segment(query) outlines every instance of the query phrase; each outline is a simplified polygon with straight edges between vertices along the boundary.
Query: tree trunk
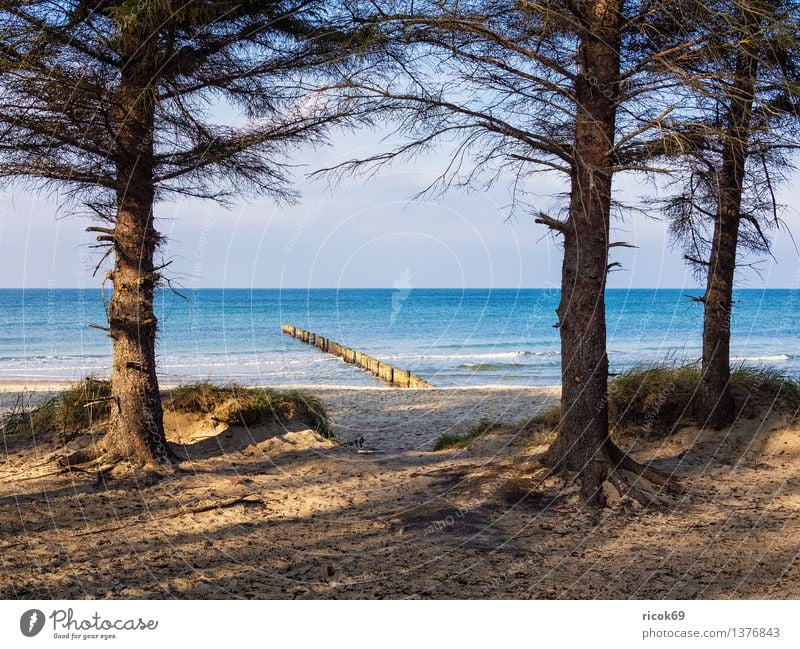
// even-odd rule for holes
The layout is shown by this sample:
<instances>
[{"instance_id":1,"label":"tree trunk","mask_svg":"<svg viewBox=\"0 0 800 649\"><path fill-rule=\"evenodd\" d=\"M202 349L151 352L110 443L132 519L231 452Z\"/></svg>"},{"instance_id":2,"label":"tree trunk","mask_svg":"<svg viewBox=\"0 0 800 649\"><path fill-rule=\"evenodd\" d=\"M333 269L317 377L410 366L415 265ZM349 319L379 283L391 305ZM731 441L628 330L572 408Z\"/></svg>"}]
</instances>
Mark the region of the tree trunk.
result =
<instances>
[{"instance_id":1,"label":"tree trunk","mask_svg":"<svg viewBox=\"0 0 800 649\"><path fill-rule=\"evenodd\" d=\"M164 433L162 407L156 370L155 351L157 324L153 306L154 290L158 279L153 260L159 237L153 225L152 197L143 187L141 191L128 189L119 201L115 231L116 243L116 257L113 275L113 293L109 307L110 336L113 340L113 361L111 381L112 398L112 424L102 443L107 454L116 458L124 458L138 465L169 463L172 458Z\"/></svg>"},{"instance_id":2,"label":"tree trunk","mask_svg":"<svg viewBox=\"0 0 800 649\"><path fill-rule=\"evenodd\" d=\"M730 193L736 193L740 199L740 192L730 192L720 187L720 205L716 218L704 302L704 315L701 377L697 393L696 411L706 426L718 429L731 423L735 414L735 408L729 388L730 376L730 329L733 287L739 226L738 203ZM722 210L722 198L727 195L724 201L727 205L726 211Z\"/></svg>"},{"instance_id":3,"label":"tree trunk","mask_svg":"<svg viewBox=\"0 0 800 649\"><path fill-rule=\"evenodd\" d=\"M147 82L150 77L138 72L134 65L123 68L116 162L118 186L116 219L114 235L115 268L108 276L113 283L113 292L108 310L109 334L113 341L113 362L111 380L112 402L111 425L100 447L110 459L126 459L139 466L170 463L173 457L165 438L162 407L156 370L155 352L157 321L154 311L154 290L160 277L154 268L154 256L160 239L153 222L155 197L153 173L154 95Z\"/></svg>"},{"instance_id":4,"label":"tree trunk","mask_svg":"<svg viewBox=\"0 0 800 649\"><path fill-rule=\"evenodd\" d=\"M730 92L728 115L720 170L717 207L704 302L704 320L701 376L695 410L707 426L718 429L730 424L735 416L735 406L730 391L730 332L734 279L738 242L742 197L755 83L759 61L747 50L744 36L737 52L734 85Z\"/></svg>"},{"instance_id":5,"label":"tree trunk","mask_svg":"<svg viewBox=\"0 0 800 649\"><path fill-rule=\"evenodd\" d=\"M604 504L602 485L614 468L612 444L609 438L607 389L608 367L604 294L608 267L609 233L614 137L620 61L619 55L622 1L597 0L587 3L586 30L581 36L578 51L579 73L576 83L577 109L569 213L562 232L564 239L561 298L558 310L562 360L562 417L558 436L544 459L559 469L577 473L584 497L593 504Z\"/></svg>"}]
</instances>

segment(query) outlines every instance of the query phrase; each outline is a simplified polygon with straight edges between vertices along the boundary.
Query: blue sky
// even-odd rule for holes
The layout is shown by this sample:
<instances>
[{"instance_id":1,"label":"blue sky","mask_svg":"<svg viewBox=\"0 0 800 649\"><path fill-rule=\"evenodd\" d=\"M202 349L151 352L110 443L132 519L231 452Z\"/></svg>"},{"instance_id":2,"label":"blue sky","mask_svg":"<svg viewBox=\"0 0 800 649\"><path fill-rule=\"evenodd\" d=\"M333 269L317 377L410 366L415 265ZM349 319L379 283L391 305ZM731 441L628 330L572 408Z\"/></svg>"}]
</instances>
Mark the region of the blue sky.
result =
<instances>
[{"instance_id":1,"label":"blue sky","mask_svg":"<svg viewBox=\"0 0 800 649\"><path fill-rule=\"evenodd\" d=\"M297 205L278 207L268 199L240 200L230 210L208 202L161 203L156 210L160 229L168 238L162 254L173 261L170 275L185 287L389 287L410 273L411 287L547 287L559 284L561 252L556 242L529 216L522 214L508 221L506 186L502 182L488 192L453 189L435 200L409 201L441 171L447 151L396 166L371 179L345 179L338 187L304 178L305 171L387 146L373 133L335 135L332 147L300 154L305 167L297 172L297 186L303 197ZM98 254L87 247L93 240L83 230L91 221L81 216L58 216L58 197L13 187L0 197L0 254L3 258L1 287L98 287L102 277L90 277ZM611 287L687 287L697 285L677 251L671 250L664 223L637 215L616 224L616 238L636 244L637 250L615 249L613 258L624 265L610 276ZM800 287L800 261L790 238L784 231L776 236L775 260L767 259L760 265L761 276L746 268L739 271L738 284L744 287ZM780 198L791 207L785 218L797 237L800 224L797 214L800 203L789 182ZM628 199L649 190L633 177L617 179L617 195ZM555 179L541 177L532 188L546 207L549 194L560 191Z\"/></svg>"}]
</instances>

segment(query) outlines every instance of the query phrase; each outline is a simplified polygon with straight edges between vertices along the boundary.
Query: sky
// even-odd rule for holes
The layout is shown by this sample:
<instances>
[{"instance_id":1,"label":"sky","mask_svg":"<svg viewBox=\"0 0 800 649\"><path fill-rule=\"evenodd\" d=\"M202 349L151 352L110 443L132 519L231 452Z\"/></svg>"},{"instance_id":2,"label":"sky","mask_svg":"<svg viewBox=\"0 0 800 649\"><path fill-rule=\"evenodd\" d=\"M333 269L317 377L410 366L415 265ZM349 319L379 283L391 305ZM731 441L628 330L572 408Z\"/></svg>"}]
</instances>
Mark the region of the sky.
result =
<instances>
[{"instance_id":1,"label":"sky","mask_svg":"<svg viewBox=\"0 0 800 649\"><path fill-rule=\"evenodd\" d=\"M415 288L554 287L560 282L561 251L557 241L528 214L520 213L509 219L507 186L502 181L487 191L466 191L455 187L442 196L418 200L411 199L440 173L447 158L446 147L427 157L398 164L371 178L346 178L337 184L306 178L307 172L351 157L384 150L392 142L381 142L378 133L336 133L329 148L301 152L295 183L301 197L296 205L278 206L268 199L242 199L228 209L208 201L161 202L156 208L157 226L167 239L160 254L171 262L168 275L177 286L241 288L322 288L391 287L401 281ZM3 288L61 288L101 286L103 272L91 277L100 254L89 247L94 239L83 230L92 220L59 209L59 196L13 185L0 195L0 251ZM623 265L609 275L610 288L696 287L698 283L670 243L666 225L653 213L614 220L614 239L635 244L635 249L615 248L611 259ZM758 272L745 267L737 273L737 286L755 288L800 287L800 261L790 234L781 231L775 236L774 259L763 259ZM789 207L784 219L800 242L800 197L793 190L799 177L791 177L779 198ZM629 201L653 190L634 177L619 177L614 188L618 197ZM539 177L532 186L536 207L549 205L549 196L563 190L553 177Z\"/></svg>"}]
</instances>

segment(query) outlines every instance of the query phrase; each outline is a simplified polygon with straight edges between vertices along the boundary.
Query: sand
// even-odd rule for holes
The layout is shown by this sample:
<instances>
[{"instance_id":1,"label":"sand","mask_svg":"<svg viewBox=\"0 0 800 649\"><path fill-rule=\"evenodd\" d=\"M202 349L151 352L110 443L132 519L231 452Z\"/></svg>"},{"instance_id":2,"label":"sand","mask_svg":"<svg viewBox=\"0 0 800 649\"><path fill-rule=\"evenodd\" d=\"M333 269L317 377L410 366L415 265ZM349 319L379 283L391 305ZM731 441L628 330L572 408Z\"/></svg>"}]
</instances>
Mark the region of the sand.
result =
<instances>
[{"instance_id":1,"label":"sand","mask_svg":"<svg viewBox=\"0 0 800 649\"><path fill-rule=\"evenodd\" d=\"M54 475L55 444L10 443L0 463L0 598L800 598L800 471L800 431L781 419L741 420L729 431L710 433L687 427L668 439L623 440L639 459L658 457L658 466L679 475L686 491L664 510L643 510L624 499L597 514L583 508L574 491L552 480L540 484L534 481L536 448L518 426L508 426L461 450L432 452L432 442L444 432L462 433L481 418L520 422L557 401L557 388L420 390L319 388L311 390L329 406L339 444L324 439L299 423L243 429L169 415L170 436L187 459L176 472L138 477L120 469L101 479L95 474Z\"/></svg>"}]
</instances>

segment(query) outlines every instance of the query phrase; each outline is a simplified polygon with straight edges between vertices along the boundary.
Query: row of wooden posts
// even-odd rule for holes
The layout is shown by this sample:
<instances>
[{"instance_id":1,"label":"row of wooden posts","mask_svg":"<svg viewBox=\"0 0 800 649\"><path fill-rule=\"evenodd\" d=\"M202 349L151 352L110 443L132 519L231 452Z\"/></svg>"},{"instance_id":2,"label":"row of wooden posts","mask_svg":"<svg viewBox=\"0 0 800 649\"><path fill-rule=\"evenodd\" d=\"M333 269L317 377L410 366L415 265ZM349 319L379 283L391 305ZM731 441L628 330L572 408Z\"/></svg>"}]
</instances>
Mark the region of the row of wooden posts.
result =
<instances>
[{"instance_id":1,"label":"row of wooden posts","mask_svg":"<svg viewBox=\"0 0 800 649\"><path fill-rule=\"evenodd\" d=\"M380 361L368 355L349 348L312 332L284 323L281 328L283 333L326 352L342 358L345 362L353 364L371 373L382 380L394 386L406 388L428 388L432 387L429 383L407 370L402 370Z\"/></svg>"}]
</instances>

